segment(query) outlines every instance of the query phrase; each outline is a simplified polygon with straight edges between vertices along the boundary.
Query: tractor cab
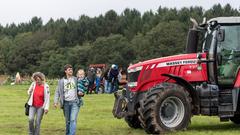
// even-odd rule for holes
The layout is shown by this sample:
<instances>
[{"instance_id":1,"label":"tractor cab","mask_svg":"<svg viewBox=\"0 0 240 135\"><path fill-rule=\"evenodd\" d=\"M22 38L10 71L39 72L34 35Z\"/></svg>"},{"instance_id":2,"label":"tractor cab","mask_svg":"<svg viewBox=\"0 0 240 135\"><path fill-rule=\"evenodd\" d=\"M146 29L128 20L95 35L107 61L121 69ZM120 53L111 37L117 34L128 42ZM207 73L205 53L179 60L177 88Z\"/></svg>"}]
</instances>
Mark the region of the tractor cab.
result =
<instances>
[{"instance_id":1,"label":"tractor cab","mask_svg":"<svg viewBox=\"0 0 240 135\"><path fill-rule=\"evenodd\" d=\"M206 62L208 63L208 67L209 83L216 84L223 88L233 88L234 86L240 65L240 17L217 17L219 18L214 18L208 21L207 23L197 26L197 28L190 30L189 34L192 34L188 37L188 41L187 48L187 52L196 53L197 51L197 46L198 42L193 39L198 39L198 35L200 31L205 33L203 41L202 53L207 53L207 58Z\"/></svg>"}]
</instances>

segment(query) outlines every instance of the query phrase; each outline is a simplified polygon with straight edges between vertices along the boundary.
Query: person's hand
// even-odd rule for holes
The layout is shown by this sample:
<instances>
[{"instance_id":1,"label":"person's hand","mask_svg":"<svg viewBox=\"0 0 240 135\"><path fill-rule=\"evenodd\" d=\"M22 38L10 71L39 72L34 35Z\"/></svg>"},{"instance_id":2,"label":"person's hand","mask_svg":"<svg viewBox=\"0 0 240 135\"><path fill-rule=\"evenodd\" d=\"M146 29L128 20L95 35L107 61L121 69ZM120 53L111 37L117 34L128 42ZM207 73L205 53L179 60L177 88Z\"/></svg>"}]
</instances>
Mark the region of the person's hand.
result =
<instances>
[{"instance_id":1,"label":"person's hand","mask_svg":"<svg viewBox=\"0 0 240 135\"><path fill-rule=\"evenodd\" d=\"M84 93L79 91L78 94L80 96L84 96Z\"/></svg>"},{"instance_id":2,"label":"person's hand","mask_svg":"<svg viewBox=\"0 0 240 135\"><path fill-rule=\"evenodd\" d=\"M54 103L54 108L57 109L58 104L56 103Z\"/></svg>"},{"instance_id":3,"label":"person's hand","mask_svg":"<svg viewBox=\"0 0 240 135\"><path fill-rule=\"evenodd\" d=\"M48 112L48 110L44 110L44 114L47 114Z\"/></svg>"},{"instance_id":4,"label":"person's hand","mask_svg":"<svg viewBox=\"0 0 240 135\"><path fill-rule=\"evenodd\" d=\"M30 90L28 90L27 93L29 95L33 92Z\"/></svg>"}]
</instances>

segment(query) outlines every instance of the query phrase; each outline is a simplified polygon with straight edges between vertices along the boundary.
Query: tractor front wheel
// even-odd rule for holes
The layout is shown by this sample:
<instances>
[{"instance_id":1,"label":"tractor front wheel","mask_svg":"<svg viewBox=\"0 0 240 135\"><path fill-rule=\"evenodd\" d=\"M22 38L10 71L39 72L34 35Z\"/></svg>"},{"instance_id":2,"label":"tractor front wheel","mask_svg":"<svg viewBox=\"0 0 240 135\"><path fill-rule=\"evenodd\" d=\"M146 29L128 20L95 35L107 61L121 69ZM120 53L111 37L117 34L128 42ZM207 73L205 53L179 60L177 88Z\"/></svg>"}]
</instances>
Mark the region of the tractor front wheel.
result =
<instances>
[{"instance_id":1,"label":"tractor front wheel","mask_svg":"<svg viewBox=\"0 0 240 135\"><path fill-rule=\"evenodd\" d=\"M128 123L129 127L137 129L137 128L141 128L141 123L138 118L138 115L133 115L135 116L127 116L125 117L125 121Z\"/></svg>"},{"instance_id":2,"label":"tractor front wheel","mask_svg":"<svg viewBox=\"0 0 240 135\"><path fill-rule=\"evenodd\" d=\"M156 134L157 134L168 131L180 130L185 129L188 127L191 117L191 98L189 97L189 93L182 87L176 84L168 83L163 83L153 88L146 94L145 99L140 103L142 103L140 111L140 120L142 123L143 128L144 128L147 133Z\"/></svg>"}]
</instances>

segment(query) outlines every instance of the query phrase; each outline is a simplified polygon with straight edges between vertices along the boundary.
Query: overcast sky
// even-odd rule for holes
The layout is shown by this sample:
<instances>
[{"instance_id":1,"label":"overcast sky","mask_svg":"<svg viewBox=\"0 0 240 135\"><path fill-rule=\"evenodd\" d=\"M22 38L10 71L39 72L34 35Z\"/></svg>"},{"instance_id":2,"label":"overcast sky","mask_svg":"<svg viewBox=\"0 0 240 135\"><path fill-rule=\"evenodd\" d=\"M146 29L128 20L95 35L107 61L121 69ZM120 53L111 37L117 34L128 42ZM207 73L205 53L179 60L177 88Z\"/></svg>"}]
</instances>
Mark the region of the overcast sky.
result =
<instances>
[{"instance_id":1,"label":"overcast sky","mask_svg":"<svg viewBox=\"0 0 240 135\"><path fill-rule=\"evenodd\" d=\"M238 0L0 0L0 24L4 26L7 24L15 23L18 24L22 22L29 22L33 16L41 17L45 24L51 17L55 20L62 17L66 19L71 18L77 19L83 14L87 15L91 17L97 16L101 14L104 14L111 9L115 10L119 15L126 8L134 8L142 13L149 10L156 11L159 6L168 7L180 9L183 7L197 6L201 6L205 9L209 9L215 4L219 3L223 5L229 3L233 7L239 9L240 6Z\"/></svg>"}]
</instances>

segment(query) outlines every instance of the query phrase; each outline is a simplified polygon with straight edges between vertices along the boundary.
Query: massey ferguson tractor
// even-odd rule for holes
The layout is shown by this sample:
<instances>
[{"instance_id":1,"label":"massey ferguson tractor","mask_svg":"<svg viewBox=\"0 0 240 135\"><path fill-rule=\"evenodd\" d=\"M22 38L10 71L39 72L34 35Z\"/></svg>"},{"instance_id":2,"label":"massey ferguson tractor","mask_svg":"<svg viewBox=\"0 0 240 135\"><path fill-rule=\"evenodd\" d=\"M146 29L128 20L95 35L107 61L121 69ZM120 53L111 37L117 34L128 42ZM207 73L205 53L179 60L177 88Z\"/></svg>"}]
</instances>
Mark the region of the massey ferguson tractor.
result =
<instances>
[{"instance_id":1,"label":"massey ferguson tractor","mask_svg":"<svg viewBox=\"0 0 240 135\"><path fill-rule=\"evenodd\" d=\"M240 17L216 17L199 25L194 19L190 19L193 23L193 28L189 29L186 48L186 54L177 55L149 60L132 65L128 69L128 85L127 89L120 92L115 92L115 101L113 109L113 115L117 118L124 118L130 127L135 128L143 128L147 133L154 134L158 134L172 131L183 130L187 128L193 115L199 115L218 116L221 121L231 121L236 124L240 124L240 101L239 97L240 81Z\"/></svg>"}]
</instances>

